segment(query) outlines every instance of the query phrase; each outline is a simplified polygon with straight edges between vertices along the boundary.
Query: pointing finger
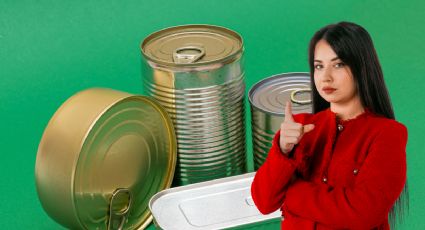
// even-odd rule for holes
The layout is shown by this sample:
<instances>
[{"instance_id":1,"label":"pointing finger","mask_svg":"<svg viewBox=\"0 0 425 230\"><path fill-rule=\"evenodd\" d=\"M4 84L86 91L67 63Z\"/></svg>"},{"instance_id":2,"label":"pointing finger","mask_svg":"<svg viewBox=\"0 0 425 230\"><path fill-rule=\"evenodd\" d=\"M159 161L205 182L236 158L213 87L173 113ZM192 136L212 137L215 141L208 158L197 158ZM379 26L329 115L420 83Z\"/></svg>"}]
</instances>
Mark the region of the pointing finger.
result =
<instances>
[{"instance_id":1,"label":"pointing finger","mask_svg":"<svg viewBox=\"0 0 425 230\"><path fill-rule=\"evenodd\" d=\"M292 107L291 102L287 101L286 104L285 108L285 112L284 117L285 115L284 121L294 122L294 120L292 114Z\"/></svg>"}]
</instances>

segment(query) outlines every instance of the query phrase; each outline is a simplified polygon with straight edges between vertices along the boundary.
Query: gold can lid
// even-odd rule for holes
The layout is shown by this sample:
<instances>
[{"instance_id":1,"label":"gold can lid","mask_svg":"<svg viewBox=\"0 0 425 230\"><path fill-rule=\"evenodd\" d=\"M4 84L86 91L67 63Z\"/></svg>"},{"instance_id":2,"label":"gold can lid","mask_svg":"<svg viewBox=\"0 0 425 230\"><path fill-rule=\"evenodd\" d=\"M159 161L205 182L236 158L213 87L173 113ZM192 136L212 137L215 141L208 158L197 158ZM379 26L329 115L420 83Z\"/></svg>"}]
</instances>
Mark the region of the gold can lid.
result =
<instances>
[{"instance_id":1,"label":"gold can lid","mask_svg":"<svg viewBox=\"0 0 425 230\"><path fill-rule=\"evenodd\" d=\"M146 227L152 219L148 206L150 197L163 189L170 187L173 178L176 161L176 138L172 122L163 108L156 102L148 97L133 95L108 89L89 89L76 94L65 102L53 116L45 130L38 150L36 164L36 180L38 195L45 211L56 221L69 228L92 229L127 229L134 229Z\"/></svg>"},{"instance_id":2,"label":"gold can lid","mask_svg":"<svg viewBox=\"0 0 425 230\"><path fill-rule=\"evenodd\" d=\"M231 58L239 54L243 51L243 42L241 36L236 32L223 27L208 25L186 25L168 28L156 32L146 37L142 43L141 48L142 52L146 59L169 66L195 66L208 64L217 62L221 62L229 58Z\"/></svg>"}]
</instances>

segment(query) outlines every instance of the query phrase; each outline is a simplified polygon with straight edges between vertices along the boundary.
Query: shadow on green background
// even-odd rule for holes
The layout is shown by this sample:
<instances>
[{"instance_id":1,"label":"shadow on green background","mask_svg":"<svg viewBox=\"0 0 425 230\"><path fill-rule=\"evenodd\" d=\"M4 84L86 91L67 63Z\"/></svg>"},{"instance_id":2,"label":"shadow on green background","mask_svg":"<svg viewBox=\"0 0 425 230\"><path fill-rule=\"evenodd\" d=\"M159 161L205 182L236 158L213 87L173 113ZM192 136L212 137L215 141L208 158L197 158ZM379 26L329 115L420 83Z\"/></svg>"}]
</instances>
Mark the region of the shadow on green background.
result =
<instances>
[{"instance_id":1,"label":"shadow on green background","mask_svg":"<svg viewBox=\"0 0 425 230\"><path fill-rule=\"evenodd\" d=\"M45 214L38 200L35 188L34 169L38 144L47 122L62 102L78 91L92 87L106 87L143 95L141 81L141 57L139 47L140 41L150 33L166 27L184 24L212 24L227 27L240 33L244 37L247 92L254 83L264 78L278 73L308 71L307 58L307 44L314 32L326 24L343 20L352 21L363 25L373 37L384 71L386 80L398 120L406 125L409 131L408 154L408 177L410 189L410 212L404 224L399 225L399 229L425 229L422 212L425 208L425 198L422 194L425 189L423 163L425 150L423 138L425 115L423 74L425 70L423 56L425 49L424 3L420 1L309 1L305 0L291 1L252 1L247 0L181 1L126 0L122 1L26 1L0 0L0 104L2 131L0 140L2 158L0 170L2 200L0 221L3 229L61 229L58 225ZM249 116L247 122L248 168L253 171Z\"/></svg>"}]
</instances>

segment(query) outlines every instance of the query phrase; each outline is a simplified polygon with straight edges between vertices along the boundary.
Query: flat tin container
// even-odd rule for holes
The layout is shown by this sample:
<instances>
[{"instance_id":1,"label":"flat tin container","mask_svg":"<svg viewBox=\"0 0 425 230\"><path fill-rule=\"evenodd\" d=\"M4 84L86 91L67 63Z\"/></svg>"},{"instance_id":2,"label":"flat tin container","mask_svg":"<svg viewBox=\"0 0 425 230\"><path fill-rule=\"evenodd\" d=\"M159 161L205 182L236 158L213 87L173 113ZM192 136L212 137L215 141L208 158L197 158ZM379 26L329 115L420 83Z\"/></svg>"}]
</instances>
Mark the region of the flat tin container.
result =
<instances>
[{"instance_id":1,"label":"flat tin container","mask_svg":"<svg viewBox=\"0 0 425 230\"><path fill-rule=\"evenodd\" d=\"M146 227L152 219L148 206L149 198L157 192L170 186L172 181L176 160L176 139L172 123L166 112L158 103L146 96L139 96L109 89L94 88L79 92L70 98L58 109L49 122L42 137L37 154L35 172L36 185L39 198L44 209L50 217L67 228L76 229L136 229Z\"/></svg>"},{"instance_id":2,"label":"flat tin container","mask_svg":"<svg viewBox=\"0 0 425 230\"><path fill-rule=\"evenodd\" d=\"M249 100L251 108L251 120L254 161L254 167L256 171L264 162L272 143L273 138L276 132L280 129L280 125L284 118L285 103L289 100L292 104L293 114L302 113L312 113L311 90L311 82L309 73L299 72L292 73L283 73L266 78L253 85L249 92Z\"/></svg>"},{"instance_id":3,"label":"flat tin container","mask_svg":"<svg viewBox=\"0 0 425 230\"><path fill-rule=\"evenodd\" d=\"M167 111L173 121L177 137L178 154L174 185L183 185L246 173L245 122L245 109L244 105L245 91L243 61L243 42L241 36L235 32L226 28L210 25L184 25L164 29L153 33L145 38L141 45L141 51L144 58L142 66L143 85L146 93L156 99Z\"/></svg>"},{"instance_id":4,"label":"flat tin container","mask_svg":"<svg viewBox=\"0 0 425 230\"><path fill-rule=\"evenodd\" d=\"M192 230L223 229L247 229L255 226L268 225L274 225L279 228L281 221L281 214L280 210L267 215L261 214L254 204L250 194L250 189L255 173L249 173L241 175L219 179L168 189L160 192L153 196L148 204L154 218L154 222L158 228L167 230L178 229Z\"/></svg>"}]
</instances>

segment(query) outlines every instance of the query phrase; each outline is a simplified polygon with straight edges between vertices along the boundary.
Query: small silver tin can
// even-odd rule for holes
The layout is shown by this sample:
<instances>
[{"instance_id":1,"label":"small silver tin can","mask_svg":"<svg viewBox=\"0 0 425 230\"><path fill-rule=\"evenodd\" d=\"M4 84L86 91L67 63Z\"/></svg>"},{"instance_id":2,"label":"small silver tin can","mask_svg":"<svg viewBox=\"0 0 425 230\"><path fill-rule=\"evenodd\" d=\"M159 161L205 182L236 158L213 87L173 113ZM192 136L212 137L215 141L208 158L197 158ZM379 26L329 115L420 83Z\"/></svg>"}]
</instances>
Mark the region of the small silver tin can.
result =
<instances>
[{"instance_id":1,"label":"small silver tin can","mask_svg":"<svg viewBox=\"0 0 425 230\"><path fill-rule=\"evenodd\" d=\"M251 109L251 124L252 130L254 169L257 170L264 162L272 143L273 138L276 132L280 129L280 125L284 118L285 105L287 101L292 101L292 109L294 114L301 113L312 113L311 88L311 82L309 73L297 72L293 73L286 73L275 75L260 81L253 86L249 92L249 98Z\"/></svg>"}]
</instances>

